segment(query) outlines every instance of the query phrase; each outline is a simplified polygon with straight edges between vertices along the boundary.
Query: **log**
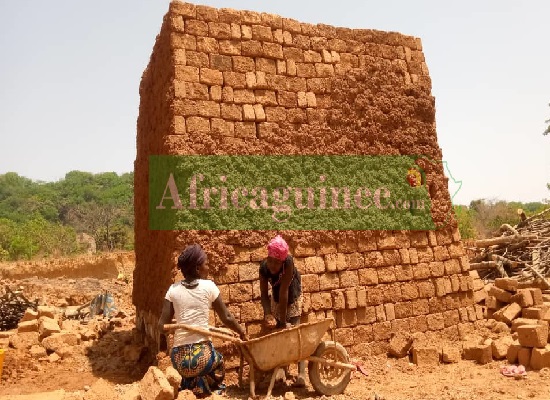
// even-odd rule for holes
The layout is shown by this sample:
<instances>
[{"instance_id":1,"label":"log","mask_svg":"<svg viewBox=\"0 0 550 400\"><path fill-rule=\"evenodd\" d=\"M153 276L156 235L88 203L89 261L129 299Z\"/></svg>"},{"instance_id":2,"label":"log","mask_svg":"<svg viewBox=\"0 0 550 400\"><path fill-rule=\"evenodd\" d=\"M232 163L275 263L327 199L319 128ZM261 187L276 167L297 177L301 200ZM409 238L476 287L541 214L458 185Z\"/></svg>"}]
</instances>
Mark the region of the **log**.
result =
<instances>
[{"instance_id":1,"label":"log","mask_svg":"<svg viewBox=\"0 0 550 400\"><path fill-rule=\"evenodd\" d=\"M510 244L520 242L526 240L534 239L538 236L534 235L525 236L519 235L512 235L508 236L502 236L494 238L488 239L483 239L475 241L475 246L479 248L487 247L495 245Z\"/></svg>"},{"instance_id":2,"label":"log","mask_svg":"<svg viewBox=\"0 0 550 400\"><path fill-rule=\"evenodd\" d=\"M184 324L165 324L163 327L165 331L167 331L179 329L183 329L191 332L198 333L214 337L231 342L241 344L244 342L241 339L230 336L229 335L216 332L209 329L206 329Z\"/></svg>"},{"instance_id":3,"label":"log","mask_svg":"<svg viewBox=\"0 0 550 400\"><path fill-rule=\"evenodd\" d=\"M515 235L519 235L518 231L510 225L508 224L502 224L500 228L501 233L502 232L506 232L506 231L510 232Z\"/></svg>"},{"instance_id":4,"label":"log","mask_svg":"<svg viewBox=\"0 0 550 400\"><path fill-rule=\"evenodd\" d=\"M497 268L497 262L495 261L481 261L483 262L474 263L470 263L470 269L473 270L477 270L492 269Z\"/></svg>"}]
</instances>

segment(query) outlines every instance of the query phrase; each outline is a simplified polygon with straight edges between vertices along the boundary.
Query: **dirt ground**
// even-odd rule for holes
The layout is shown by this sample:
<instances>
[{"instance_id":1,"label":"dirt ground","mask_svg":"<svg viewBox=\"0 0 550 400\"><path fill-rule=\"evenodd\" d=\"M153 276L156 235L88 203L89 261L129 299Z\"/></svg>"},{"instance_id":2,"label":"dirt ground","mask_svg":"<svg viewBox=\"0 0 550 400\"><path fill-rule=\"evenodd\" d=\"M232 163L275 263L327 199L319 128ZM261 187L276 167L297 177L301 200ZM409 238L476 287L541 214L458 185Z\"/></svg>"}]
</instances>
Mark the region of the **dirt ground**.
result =
<instances>
[{"instance_id":1,"label":"dirt ground","mask_svg":"<svg viewBox=\"0 0 550 400\"><path fill-rule=\"evenodd\" d=\"M131 283L113 279L83 278L43 278L35 276L12 280L2 278L2 286L9 285L12 289L20 287L29 299L38 299L46 304L61 307L68 305L77 305L90 300L103 290L109 290L115 295L116 303L122 315L113 322L105 322L103 327L104 333L100 338L74 346L71 356L55 361L47 360L39 361L31 357L27 350L7 348L0 388L0 400L42 400L95 399L89 389L99 382L105 386L106 394L100 398L121 398L137 384L154 360L148 358L145 351L141 348L139 336L133 327L134 310L131 304ZM447 399L452 400L529 399L550 400L550 370L528 371L527 377L520 379L509 378L500 374L500 367L505 361L479 365L469 361L430 367L419 367L404 359L374 357L363 361L368 371L368 377L355 371L344 395L333 396L333 400L356 399L414 400ZM294 389L284 384L275 387L273 395L287 400L298 399L319 398L309 384L305 389ZM230 373L227 378L228 389L224 397L232 399L248 399L248 391L236 386L236 374ZM265 388L259 388L258 394L265 393ZM74 321L67 326L81 323ZM34 275L39 274L35 268Z\"/></svg>"}]
</instances>

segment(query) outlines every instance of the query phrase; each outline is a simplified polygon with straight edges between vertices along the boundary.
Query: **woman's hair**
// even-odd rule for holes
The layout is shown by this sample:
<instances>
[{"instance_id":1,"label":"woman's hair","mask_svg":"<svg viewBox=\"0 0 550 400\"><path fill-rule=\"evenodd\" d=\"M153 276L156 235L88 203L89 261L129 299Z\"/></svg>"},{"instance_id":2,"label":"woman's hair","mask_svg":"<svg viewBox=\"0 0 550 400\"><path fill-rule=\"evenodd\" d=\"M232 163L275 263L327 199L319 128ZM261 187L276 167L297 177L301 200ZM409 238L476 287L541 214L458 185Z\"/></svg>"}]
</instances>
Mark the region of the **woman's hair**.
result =
<instances>
[{"instance_id":1,"label":"woman's hair","mask_svg":"<svg viewBox=\"0 0 550 400\"><path fill-rule=\"evenodd\" d=\"M206 254L203 250L200 245L196 244L187 246L183 252L179 255L177 264L184 277L188 278L192 278L198 276L197 268L205 262L207 258Z\"/></svg>"}]
</instances>

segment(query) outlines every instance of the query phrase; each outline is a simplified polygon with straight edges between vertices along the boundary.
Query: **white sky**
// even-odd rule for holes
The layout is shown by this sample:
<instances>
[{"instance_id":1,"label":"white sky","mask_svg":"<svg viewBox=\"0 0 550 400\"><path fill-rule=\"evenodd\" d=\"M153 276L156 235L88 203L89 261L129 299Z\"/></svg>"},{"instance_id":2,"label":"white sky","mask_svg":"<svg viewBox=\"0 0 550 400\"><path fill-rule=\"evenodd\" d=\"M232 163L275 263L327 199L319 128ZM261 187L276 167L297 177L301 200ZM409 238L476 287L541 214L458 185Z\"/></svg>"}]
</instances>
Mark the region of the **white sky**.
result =
<instances>
[{"instance_id":1,"label":"white sky","mask_svg":"<svg viewBox=\"0 0 550 400\"><path fill-rule=\"evenodd\" d=\"M539 201L550 196L545 184L550 181L550 137L543 137L544 121L550 117L550 33L548 26L550 1L470 0L455 2L437 0L339 1L311 0L246 1L229 0L225 1L204 1L200 4L269 12L306 22L396 31L421 38L433 84L439 145L452 173L463 185L453 202L464 204L479 198L527 201ZM69 170L127 172L132 170L135 157L135 135L139 101L138 86L170 0L97 0L84 2L71 0L0 0L0 173L14 171L29 178L49 181L61 179Z\"/></svg>"}]
</instances>

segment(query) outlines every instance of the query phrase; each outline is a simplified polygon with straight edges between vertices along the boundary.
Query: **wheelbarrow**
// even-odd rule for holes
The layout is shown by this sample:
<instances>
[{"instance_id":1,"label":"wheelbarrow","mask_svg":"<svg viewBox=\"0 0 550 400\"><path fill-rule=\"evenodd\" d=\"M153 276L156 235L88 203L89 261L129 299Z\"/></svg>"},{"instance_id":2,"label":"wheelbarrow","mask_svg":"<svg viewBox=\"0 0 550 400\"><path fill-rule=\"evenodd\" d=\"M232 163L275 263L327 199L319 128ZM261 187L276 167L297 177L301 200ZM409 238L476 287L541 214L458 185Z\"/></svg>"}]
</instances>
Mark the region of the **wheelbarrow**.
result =
<instances>
[{"instance_id":1,"label":"wheelbarrow","mask_svg":"<svg viewBox=\"0 0 550 400\"><path fill-rule=\"evenodd\" d=\"M299 325L246 341L241 340L218 328L203 329L183 324L172 324L164 325L164 330L184 329L229 341L237 345L240 350L241 356L239 375L239 383L242 387L242 376L245 359L248 363L250 368L249 383L251 396L255 397L255 371L273 371L267 393L268 398L270 396L278 373L280 368L299 361L308 361L308 373L310 382L317 393L324 395L334 395L343 393L350 381L351 371L357 369L356 365L349 363L349 357L344 347L335 341L321 341L333 321L331 318Z\"/></svg>"}]
</instances>

